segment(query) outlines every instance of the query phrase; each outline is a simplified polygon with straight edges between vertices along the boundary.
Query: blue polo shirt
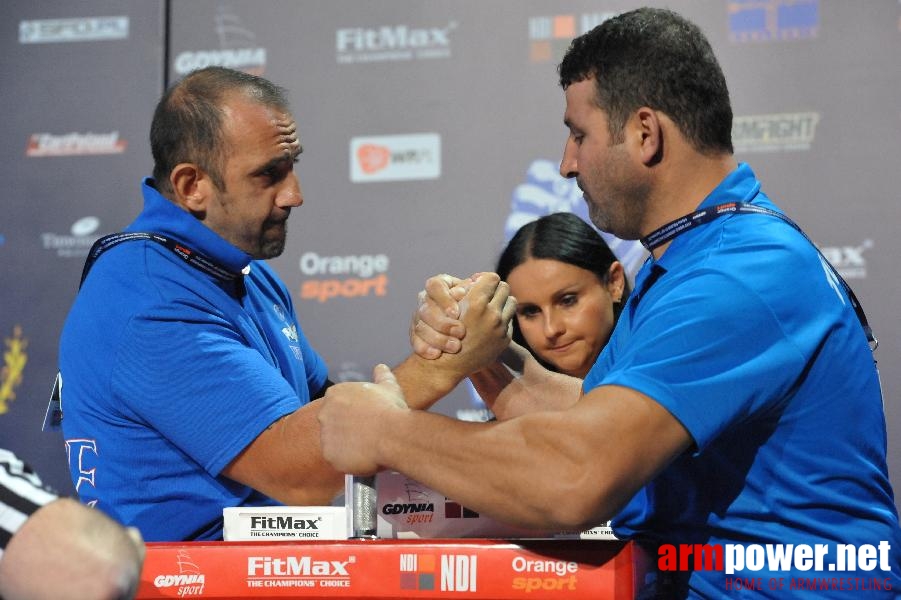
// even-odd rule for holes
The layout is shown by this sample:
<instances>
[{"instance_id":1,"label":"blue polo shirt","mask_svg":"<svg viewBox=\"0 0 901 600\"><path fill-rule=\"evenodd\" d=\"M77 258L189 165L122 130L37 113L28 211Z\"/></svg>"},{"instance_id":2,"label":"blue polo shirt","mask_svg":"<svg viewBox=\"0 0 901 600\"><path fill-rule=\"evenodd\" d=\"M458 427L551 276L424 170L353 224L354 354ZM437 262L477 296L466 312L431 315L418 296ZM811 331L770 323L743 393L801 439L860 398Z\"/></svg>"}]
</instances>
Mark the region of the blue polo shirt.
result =
<instances>
[{"instance_id":1,"label":"blue polo shirt","mask_svg":"<svg viewBox=\"0 0 901 600\"><path fill-rule=\"evenodd\" d=\"M63 427L72 479L83 502L94 505L122 523L139 527L146 540L220 539L222 535L222 508L230 506L277 504L270 498L219 473L271 423L305 405L326 380L327 366L309 344L298 323L288 289L266 263L254 260L158 193L147 178L143 184L145 208L126 231L156 232L181 242L238 276L238 281L223 280L191 266L170 249L150 241L131 241L112 248L97 260L77 296L62 330L59 358L62 386Z\"/></svg>"},{"instance_id":2,"label":"blue polo shirt","mask_svg":"<svg viewBox=\"0 0 901 600\"><path fill-rule=\"evenodd\" d=\"M649 259L636 278L635 289L608 344L584 382L585 393L601 385L623 385L653 398L682 423L694 440L694 450L678 458L633 498L612 523L617 536L661 544L826 544L835 562L837 544L890 544L890 571L820 572L774 569L748 570L730 577L776 578L847 577L880 578L901 589L901 534L886 466L886 428L878 375L865 335L846 296L813 247L800 233L777 217L757 214L733 214L684 232L675 239L659 260ZM759 182L747 164L741 164L701 203L703 208L726 202L747 202L778 210L761 191ZM673 572L680 593L692 597L730 597L728 575L720 570ZM757 592L754 597L786 598L787 588ZM815 597L846 597L847 590L818 591Z\"/></svg>"}]
</instances>

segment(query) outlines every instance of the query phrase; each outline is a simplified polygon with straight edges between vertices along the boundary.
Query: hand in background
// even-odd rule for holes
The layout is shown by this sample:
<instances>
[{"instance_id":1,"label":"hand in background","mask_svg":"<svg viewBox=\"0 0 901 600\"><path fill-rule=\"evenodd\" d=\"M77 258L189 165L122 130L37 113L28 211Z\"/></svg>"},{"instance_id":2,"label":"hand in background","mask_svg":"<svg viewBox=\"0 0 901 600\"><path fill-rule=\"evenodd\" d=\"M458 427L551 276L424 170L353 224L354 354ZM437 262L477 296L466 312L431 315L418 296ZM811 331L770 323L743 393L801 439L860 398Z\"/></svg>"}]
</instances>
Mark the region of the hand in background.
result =
<instances>
[{"instance_id":1,"label":"hand in background","mask_svg":"<svg viewBox=\"0 0 901 600\"><path fill-rule=\"evenodd\" d=\"M581 395L581 379L550 371L541 365L530 352L515 342L511 342L509 346L501 355L500 359L488 367L472 374L470 378L478 393L499 420L505 420L540 410L564 410L576 403Z\"/></svg>"}]
</instances>

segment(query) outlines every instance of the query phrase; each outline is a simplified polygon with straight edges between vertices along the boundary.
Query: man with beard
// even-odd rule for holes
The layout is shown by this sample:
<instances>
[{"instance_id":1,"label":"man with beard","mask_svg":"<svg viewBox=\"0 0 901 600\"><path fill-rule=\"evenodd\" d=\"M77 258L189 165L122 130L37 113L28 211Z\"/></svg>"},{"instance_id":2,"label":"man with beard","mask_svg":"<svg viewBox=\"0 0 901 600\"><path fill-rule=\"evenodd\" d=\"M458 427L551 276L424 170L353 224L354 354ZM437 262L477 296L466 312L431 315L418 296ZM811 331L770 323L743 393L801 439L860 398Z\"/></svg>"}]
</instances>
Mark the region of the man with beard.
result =
<instances>
[{"instance_id":1,"label":"man with beard","mask_svg":"<svg viewBox=\"0 0 901 600\"><path fill-rule=\"evenodd\" d=\"M749 165L734 160L731 139L732 113L725 78L705 36L696 25L667 10L641 9L621 14L573 41L559 68L566 101L564 122L569 131L560 168L562 176L578 180L596 226L623 239L641 239L650 253L609 342L582 384L544 371L526 356L522 378L513 378L504 368L495 368L476 385L499 419L494 423L463 423L403 406L403 394L387 366L376 367L373 387L345 383L328 391L320 416L324 456L338 469L358 474L395 469L480 513L520 526L568 530L611 521L617 536L647 544L660 571L655 593L665 597L730 598L729 576L763 581L755 596L785 598L794 580L832 578L816 597L845 597L849 588L873 597L893 597L901 584L901 533L886 464L886 430L880 386L864 317L850 291L806 237L768 200ZM441 276L428 281L423 306L414 316L413 345L424 356L445 356L455 305L467 288L456 278ZM796 561L743 564L731 575L686 553L696 548L710 560L752 552L800 550ZM852 567L838 575L828 566L842 564L843 544L872 552L877 561Z\"/></svg>"},{"instance_id":2,"label":"man with beard","mask_svg":"<svg viewBox=\"0 0 901 600\"><path fill-rule=\"evenodd\" d=\"M168 90L157 105L149 134L155 163L153 177L143 180L144 210L124 232L100 239L89 255L82 284L59 341L62 423L72 480L81 499L124 524L138 528L147 541L221 539L225 506L328 505L342 488L343 476L324 461L319 448L318 398L330 384L325 363L306 338L298 322L288 289L266 261L284 251L288 215L304 201L294 166L303 148L283 89L262 78L217 66L192 72ZM434 361L412 355L397 368L411 404L426 407L448 392L470 372L493 361L509 340L508 325L514 308L505 284L488 274L473 284L477 291L467 313L478 343Z\"/></svg>"}]
</instances>

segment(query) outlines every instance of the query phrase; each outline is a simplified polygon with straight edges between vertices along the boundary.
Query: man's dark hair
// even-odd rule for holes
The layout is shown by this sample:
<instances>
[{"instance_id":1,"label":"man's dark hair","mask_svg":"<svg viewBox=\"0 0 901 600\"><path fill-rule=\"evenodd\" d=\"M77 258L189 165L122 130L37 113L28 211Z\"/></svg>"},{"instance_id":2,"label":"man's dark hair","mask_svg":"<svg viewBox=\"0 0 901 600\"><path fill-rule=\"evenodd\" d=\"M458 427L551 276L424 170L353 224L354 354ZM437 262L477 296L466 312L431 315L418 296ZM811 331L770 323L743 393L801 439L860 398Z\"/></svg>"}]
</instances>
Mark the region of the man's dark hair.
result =
<instances>
[{"instance_id":1,"label":"man's dark hair","mask_svg":"<svg viewBox=\"0 0 901 600\"><path fill-rule=\"evenodd\" d=\"M615 142L621 141L625 122L634 111L643 105L663 112L673 121L696 150L705 153L733 152L731 136L732 112L725 77L708 41L699 27L675 13L666 9L640 8L611 18L573 41L558 68L561 86L564 90L572 83L595 78L597 105L608 114L610 132Z\"/></svg>"},{"instance_id":2,"label":"man's dark hair","mask_svg":"<svg viewBox=\"0 0 901 600\"><path fill-rule=\"evenodd\" d=\"M495 271L503 281L517 267L532 258L553 260L572 265L594 274L602 285L607 285L609 278L609 268L617 259L599 233L581 218L571 213L562 212L547 215L523 225L510 240L498 260ZM513 319L513 340L532 351L520 330L518 322ZM621 301L614 304L614 315L617 319L629 293L629 286L626 280ZM536 355L537 359L547 368L557 370L554 366L544 362Z\"/></svg>"},{"instance_id":3,"label":"man's dark hair","mask_svg":"<svg viewBox=\"0 0 901 600\"><path fill-rule=\"evenodd\" d=\"M232 93L244 93L248 99L284 110L288 109L287 93L284 89L261 77L222 67L208 67L190 73L167 90L159 101L155 110L150 132L151 149L154 160L153 177L159 190L164 193L172 193L169 175L177 164L188 162L197 164L208 174L219 189L224 190L223 174L227 153L223 130L224 118L222 106Z\"/></svg>"}]
</instances>

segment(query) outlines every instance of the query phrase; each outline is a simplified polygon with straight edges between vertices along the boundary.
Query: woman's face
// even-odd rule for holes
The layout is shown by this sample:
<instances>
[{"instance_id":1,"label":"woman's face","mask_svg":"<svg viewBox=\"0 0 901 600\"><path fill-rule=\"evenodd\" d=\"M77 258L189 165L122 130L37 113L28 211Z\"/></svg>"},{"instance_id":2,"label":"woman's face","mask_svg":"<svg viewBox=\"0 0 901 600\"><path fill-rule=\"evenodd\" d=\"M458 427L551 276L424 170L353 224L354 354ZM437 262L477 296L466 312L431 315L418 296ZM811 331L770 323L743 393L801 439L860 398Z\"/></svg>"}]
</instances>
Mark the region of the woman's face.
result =
<instances>
[{"instance_id":1,"label":"woman's face","mask_svg":"<svg viewBox=\"0 0 901 600\"><path fill-rule=\"evenodd\" d=\"M511 294L517 298L517 316L518 324L525 340L535 354L561 372L583 379L608 341L614 324L613 302L621 300L624 281L623 266L617 261L611 266L606 285L592 272L558 260L529 258L511 271L507 279Z\"/></svg>"}]
</instances>

